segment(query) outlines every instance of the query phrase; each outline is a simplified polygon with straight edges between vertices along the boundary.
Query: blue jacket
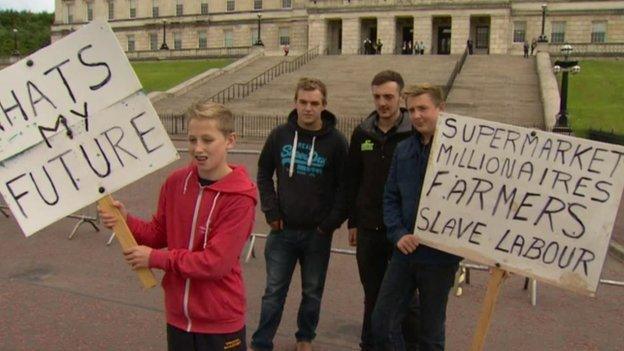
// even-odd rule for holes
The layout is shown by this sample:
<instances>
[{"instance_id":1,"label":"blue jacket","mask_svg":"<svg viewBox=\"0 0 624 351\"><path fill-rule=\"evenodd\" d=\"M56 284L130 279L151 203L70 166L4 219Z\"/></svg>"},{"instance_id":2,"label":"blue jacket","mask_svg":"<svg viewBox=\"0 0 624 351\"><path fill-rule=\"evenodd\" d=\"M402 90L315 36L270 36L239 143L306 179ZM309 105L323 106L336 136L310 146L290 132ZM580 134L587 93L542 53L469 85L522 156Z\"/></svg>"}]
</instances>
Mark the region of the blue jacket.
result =
<instances>
[{"instance_id":1,"label":"blue jacket","mask_svg":"<svg viewBox=\"0 0 624 351\"><path fill-rule=\"evenodd\" d=\"M418 263L448 265L457 263L462 259L459 257L421 244L411 255L404 255L395 246L402 236L414 233L414 226L430 151L431 143L427 145L422 145L419 133L414 135L399 143L395 151L385 187L383 203L384 222L387 228L387 237L394 245L395 250L394 257L408 257Z\"/></svg>"}]
</instances>

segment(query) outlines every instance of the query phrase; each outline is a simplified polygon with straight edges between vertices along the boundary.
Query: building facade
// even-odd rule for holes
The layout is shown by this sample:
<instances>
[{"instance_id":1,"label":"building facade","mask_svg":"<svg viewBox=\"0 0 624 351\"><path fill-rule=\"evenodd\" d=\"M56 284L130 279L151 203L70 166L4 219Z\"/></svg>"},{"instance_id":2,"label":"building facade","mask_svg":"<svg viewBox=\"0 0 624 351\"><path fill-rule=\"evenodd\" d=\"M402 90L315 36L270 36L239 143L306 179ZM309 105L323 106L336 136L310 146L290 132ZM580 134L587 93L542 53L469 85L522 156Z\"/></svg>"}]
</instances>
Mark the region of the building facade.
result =
<instances>
[{"instance_id":1,"label":"building facade","mask_svg":"<svg viewBox=\"0 0 624 351\"><path fill-rule=\"evenodd\" d=\"M476 54L522 54L524 41L530 43L544 33L550 43L624 43L624 1L549 1L545 3L524 0L90 0L55 0L55 23L52 28L52 42L92 20L109 21L125 51L157 51L166 43L169 50L179 50L251 46L257 42L258 31L267 51L280 52L287 43L293 52L302 52L317 45L323 54L362 54L364 40L381 41L383 54L398 53L403 47L422 42L426 54L457 54L463 52L470 38Z\"/></svg>"}]
</instances>

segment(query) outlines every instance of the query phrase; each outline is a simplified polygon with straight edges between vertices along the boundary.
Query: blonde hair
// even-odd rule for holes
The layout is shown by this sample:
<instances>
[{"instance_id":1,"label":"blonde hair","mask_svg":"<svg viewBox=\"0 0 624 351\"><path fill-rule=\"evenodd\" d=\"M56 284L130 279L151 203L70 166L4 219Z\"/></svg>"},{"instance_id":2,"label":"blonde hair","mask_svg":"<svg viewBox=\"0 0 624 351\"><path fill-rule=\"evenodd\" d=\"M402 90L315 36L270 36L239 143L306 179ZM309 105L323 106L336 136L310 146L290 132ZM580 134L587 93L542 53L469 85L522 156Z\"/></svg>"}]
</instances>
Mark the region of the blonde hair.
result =
<instances>
[{"instance_id":1,"label":"blonde hair","mask_svg":"<svg viewBox=\"0 0 624 351\"><path fill-rule=\"evenodd\" d=\"M428 83L423 83L421 84L411 85L405 88L403 92L403 97L406 102L408 97L417 97L424 94L428 94L432 101L434 102L435 106L439 106L445 102L445 97L442 89L438 86Z\"/></svg>"},{"instance_id":2,"label":"blonde hair","mask_svg":"<svg viewBox=\"0 0 624 351\"><path fill-rule=\"evenodd\" d=\"M218 124L217 128L225 135L228 135L234 132L234 117L230 109L221 104L210 101L194 103L187 111L188 124L192 120L209 120L216 121Z\"/></svg>"},{"instance_id":3,"label":"blonde hair","mask_svg":"<svg viewBox=\"0 0 624 351\"><path fill-rule=\"evenodd\" d=\"M295 92L295 102L297 99L299 90L310 91L319 90L322 95L322 101L325 106L327 103L327 89L325 84L321 80L314 78L303 77L298 81Z\"/></svg>"}]
</instances>

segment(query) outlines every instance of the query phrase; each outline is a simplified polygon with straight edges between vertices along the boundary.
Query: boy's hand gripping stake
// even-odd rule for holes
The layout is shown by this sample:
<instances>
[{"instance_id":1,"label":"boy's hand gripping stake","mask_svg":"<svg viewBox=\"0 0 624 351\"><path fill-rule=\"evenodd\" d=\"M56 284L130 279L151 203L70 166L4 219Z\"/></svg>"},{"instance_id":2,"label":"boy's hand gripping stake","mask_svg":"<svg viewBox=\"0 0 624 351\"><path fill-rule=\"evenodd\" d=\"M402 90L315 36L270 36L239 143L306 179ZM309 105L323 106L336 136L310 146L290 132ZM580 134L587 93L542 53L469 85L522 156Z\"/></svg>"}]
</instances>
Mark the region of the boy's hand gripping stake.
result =
<instances>
[{"instance_id":1,"label":"boy's hand gripping stake","mask_svg":"<svg viewBox=\"0 0 624 351\"><path fill-rule=\"evenodd\" d=\"M113 204L113 199L111 195L106 195L98 201L99 206L113 213L118 219L113 229L114 232L123 250L137 246L137 243L119 210ZM153 274L149 268L138 268L136 271L144 288L151 288L157 285L157 282ZM104 189L100 187L100 192L103 193Z\"/></svg>"}]
</instances>

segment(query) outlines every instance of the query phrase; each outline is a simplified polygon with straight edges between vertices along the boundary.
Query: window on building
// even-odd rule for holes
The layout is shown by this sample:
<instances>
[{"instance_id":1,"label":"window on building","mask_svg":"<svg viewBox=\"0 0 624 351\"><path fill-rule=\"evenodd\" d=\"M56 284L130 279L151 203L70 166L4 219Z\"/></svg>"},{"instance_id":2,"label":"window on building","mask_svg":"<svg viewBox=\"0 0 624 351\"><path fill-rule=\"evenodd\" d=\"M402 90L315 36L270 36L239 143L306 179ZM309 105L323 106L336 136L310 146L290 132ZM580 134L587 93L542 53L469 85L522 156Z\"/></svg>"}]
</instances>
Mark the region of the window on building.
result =
<instances>
[{"instance_id":1,"label":"window on building","mask_svg":"<svg viewBox=\"0 0 624 351\"><path fill-rule=\"evenodd\" d=\"M174 48L175 50L179 50L182 49L182 44L181 33L179 32L175 32L173 35L174 44Z\"/></svg>"},{"instance_id":2,"label":"window on building","mask_svg":"<svg viewBox=\"0 0 624 351\"><path fill-rule=\"evenodd\" d=\"M282 0L282 8L291 8L292 6L292 1L290 0Z\"/></svg>"},{"instance_id":3,"label":"window on building","mask_svg":"<svg viewBox=\"0 0 624 351\"><path fill-rule=\"evenodd\" d=\"M132 52L135 51L135 38L133 34L129 34L131 35L127 35L127 50L128 52Z\"/></svg>"},{"instance_id":4,"label":"window on building","mask_svg":"<svg viewBox=\"0 0 624 351\"><path fill-rule=\"evenodd\" d=\"M566 22L560 21L556 22L552 22L551 42L554 43L564 43L565 41L565 34Z\"/></svg>"},{"instance_id":5,"label":"window on building","mask_svg":"<svg viewBox=\"0 0 624 351\"><path fill-rule=\"evenodd\" d=\"M207 48L207 35L206 31L200 31L198 34L198 47L201 49Z\"/></svg>"},{"instance_id":6,"label":"window on building","mask_svg":"<svg viewBox=\"0 0 624 351\"><path fill-rule=\"evenodd\" d=\"M207 15L209 11L208 10L208 1L206 0L202 0L201 5L201 14L203 15Z\"/></svg>"},{"instance_id":7,"label":"window on building","mask_svg":"<svg viewBox=\"0 0 624 351\"><path fill-rule=\"evenodd\" d=\"M605 21L598 21L592 23L591 42L594 43L602 43L606 42L606 38L607 22Z\"/></svg>"},{"instance_id":8,"label":"window on building","mask_svg":"<svg viewBox=\"0 0 624 351\"><path fill-rule=\"evenodd\" d=\"M251 32L251 45L255 45L257 43L258 39L258 32L257 28L253 28Z\"/></svg>"},{"instance_id":9,"label":"window on building","mask_svg":"<svg viewBox=\"0 0 624 351\"><path fill-rule=\"evenodd\" d=\"M69 3L65 5L66 15L66 22L68 23L72 23L74 22L73 13L73 4Z\"/></svg>"},{"instance_id":10,"label":"window on building","mask_svg":"<svg viewBox=\"0 0 624 351\"><path fill-rule=\"evenodd\" d=\"M130 14L129 12L130 18L136 18L137 9L136 8L136 0L130 0L130 4L129 2L130 8L129 6Z\"/></svg>"},{"instance_id":11,"label":"window on building","mask_svg":"<svg viewBox=\"0 0 624 351\"><path fill-rule=\"evenodd\" d=\"M515 21L514 23L513 40L514 43L524 43L526 40L526 21Z\"/></svg>"},{"instance_id":12,"label":"window on building","mask_svg":"<svg viewBox=\"0 0 624 351\"><path fill-rule=\"evenodd\" d=\"M85 5L87 6L86 15L87 21L92 21L94 16L93 7L93 2L89 2Z\"/></svg>"},{"instance_id":13,"label":"window on building","mask_svg":"<svg viewBox=\"0 0 624 351\"><path fill-rule=\"evenodd\" d=\"M115 5L114 7L114 1L110 0L108 2L108 18L109 20L113 20L115 18L114 14L115 10L114 12Z\"/></svg>"},{"instance_id":14,"label":"window on building","mask_svg":"<svg viewBox=\"0 0 624 351\"><path fill-rule=\"evenodd\" d=\"M289 45L290 43L290 32L289 28L286 28L282 27L284 28L279 28L279 45Z\"/></svg>"},{"instance_id":15,"label":"window on building","mask_svg":"<svg viewBox=\"0 0 624 351\"><path fill-rule=\"evenodd\" d=\"M235 0L225 0L227 1L226 6L227 4L227 11L232 12L230 11L235 11Z\"/></svg>"},{"instance_id":16,"label":"window on building","mask_svg":"<svg viewBox=\"0 0 624 351\"><path fill-rule=\"evenodd\" d=\"M156 33L150 33L149 36L149 40L150 50L154 50L152 51L158 50L158 34Z\"/></svg>"},{"instance_id":17,"label":"window on building","mask_svg":"<svg viewBox=\"0 0 624 351\"><path fill-rule=\"evenodd\" d=\"M227 47L233 47L233 31L231 30L225 30L224 33L224 46Z\"/></svg>"},{"instance_id":18,"label":"window on building","mask_svg":"<svg viewBox=\"0 0 624 351\"><path fill-rule=\"evenodd\" d=\"M177 0L176 7L176 16L182 16L183 14L183 0Z\"/></svg>"},{"instance_id":19,"label":"window on building","mask_svg":"<svg viewBox=\"0 0 624 351\"><path fill-rule=\"evenodd\" d=\"M254 0L254 10L261 10L262 8L262 0Z\"/></svg>"},{"instance_id":20,"label":"window on building","mask_svg":"<svg viewBox=\"0 0 624 351\"><path fill-rule=\"evenodd\" d=\"M159 17L159 5L158 0L152 0L152 17L156 18Z\"/></svg>"}]
</instances>

